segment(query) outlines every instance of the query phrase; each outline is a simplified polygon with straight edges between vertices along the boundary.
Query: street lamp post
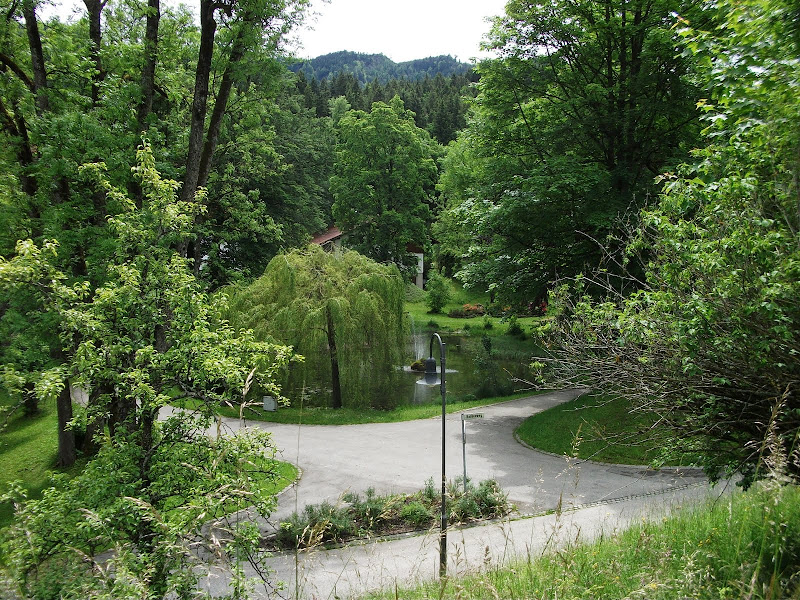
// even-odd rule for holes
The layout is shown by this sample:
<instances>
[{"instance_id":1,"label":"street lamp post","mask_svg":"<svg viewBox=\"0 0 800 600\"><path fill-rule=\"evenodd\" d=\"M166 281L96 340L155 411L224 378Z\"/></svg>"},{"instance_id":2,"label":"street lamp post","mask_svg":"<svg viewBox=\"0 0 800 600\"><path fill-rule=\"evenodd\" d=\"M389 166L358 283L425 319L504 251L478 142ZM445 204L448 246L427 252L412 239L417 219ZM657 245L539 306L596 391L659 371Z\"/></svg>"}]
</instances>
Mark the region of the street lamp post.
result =
<instances>
[{"instance_id":1,"label":"street lamp post","mask_svg":"<svg viewBox=\"0 0 800 600\"><path fill-rule=\"evenodd\" d=\"M433 333L430 342L429 358L425 360L425 379L419 383L427 385L440 385L442 410L441 421L441 437L442 443L441 454L442 458L441 473L441 515L440 538L440 557L439 572L440 578L445 578L447 570L447 526L448 522L446 504L446 472L445 453L446 391L446 353L445 344L438 333ZM436 362L433 356L433 347L434 339L438 340L440 353L440 365L441 379L437 378Z\"/></svg>"}]
</instances>

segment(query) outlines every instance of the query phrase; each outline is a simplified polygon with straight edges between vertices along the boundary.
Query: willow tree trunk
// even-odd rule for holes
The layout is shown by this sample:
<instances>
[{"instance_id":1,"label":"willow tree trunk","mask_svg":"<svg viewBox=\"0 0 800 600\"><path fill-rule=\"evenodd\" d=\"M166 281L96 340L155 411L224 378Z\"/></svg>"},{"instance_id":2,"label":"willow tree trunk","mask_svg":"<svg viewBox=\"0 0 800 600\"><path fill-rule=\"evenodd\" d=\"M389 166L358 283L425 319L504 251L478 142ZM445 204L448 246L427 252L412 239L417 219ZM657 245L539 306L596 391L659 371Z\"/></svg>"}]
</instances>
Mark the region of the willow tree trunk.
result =
<instances>
[{"instance_id":1,"label":"willow tree trunk","mask_svg":"<svg viewBox=\"0 0 800 600\"><path fill-rule=\"evenodd\" d=\"M76 458L76 448L74 432L67 426L73 417L73 411L70 386L68 382L57 396L58 434L58 443L57 466L62 467L68 467L74 465Z\"/></svg>"},{"instance_id":2,"label":"willow tree trunk","mask_svg":"<svg viewBox=\"0 0 800 600\"><path fill-rule=\"evenodd\" d=\"M341 387L340 380L339 365L333 320L330 306L326 307L327 325L327 335L330 354L331 368L332 398L332 408L337 409L342 407Z\"/></svg>"}]
</instances>

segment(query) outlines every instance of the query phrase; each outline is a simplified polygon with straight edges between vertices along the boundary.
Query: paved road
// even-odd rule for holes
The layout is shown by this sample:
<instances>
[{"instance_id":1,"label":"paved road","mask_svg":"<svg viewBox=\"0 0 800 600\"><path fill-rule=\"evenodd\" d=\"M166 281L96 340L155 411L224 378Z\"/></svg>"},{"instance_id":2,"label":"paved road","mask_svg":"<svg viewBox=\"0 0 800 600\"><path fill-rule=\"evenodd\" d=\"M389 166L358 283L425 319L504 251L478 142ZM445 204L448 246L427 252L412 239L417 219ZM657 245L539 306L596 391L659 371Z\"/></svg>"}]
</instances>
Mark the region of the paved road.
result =
<instances>
[{"instance_id":1,"label":"paved road","mask_svg":"<svg viewBox=\"0 0 800 600\"><path fill-rule=\"evenodd\" d=\"M522 519L466 529L450 537L451 572L503 559L506 555L523 553L581 534L589 537L655 511L659 512L710 492L700 472L690 469L664 469L656 472L645 468L574 461L529 449L514 440L513 431L526 417L576 397L580 391L570 390L529 397L470 411L483 413L484 418L467 421L467 475L474 480L496 479L523 516L560 507L567 511L561 515ZM270 521L275 523L308 504L336 500L346 491L363 492L371 486L379 493L418 491L429 477L441 481L441 420L436 418L402 423L341 426L303 426L248 422L248 426L260 426L271 432L283 458L303 469L299 483L283 494ZM336 550L300 555L298 583L303 598L345 597L379 587L436 577L439 541L436 533ZM448 415L446 443L448 479L462 474L461 418L459 413ZM295 578L295 556L277 556L270 562L279 579L290 582L292 590ZM225 424L235 429L239 422L231 420ZM213 590L221 580L212 580L209 586Z\"/></svg>"}]
</instances>

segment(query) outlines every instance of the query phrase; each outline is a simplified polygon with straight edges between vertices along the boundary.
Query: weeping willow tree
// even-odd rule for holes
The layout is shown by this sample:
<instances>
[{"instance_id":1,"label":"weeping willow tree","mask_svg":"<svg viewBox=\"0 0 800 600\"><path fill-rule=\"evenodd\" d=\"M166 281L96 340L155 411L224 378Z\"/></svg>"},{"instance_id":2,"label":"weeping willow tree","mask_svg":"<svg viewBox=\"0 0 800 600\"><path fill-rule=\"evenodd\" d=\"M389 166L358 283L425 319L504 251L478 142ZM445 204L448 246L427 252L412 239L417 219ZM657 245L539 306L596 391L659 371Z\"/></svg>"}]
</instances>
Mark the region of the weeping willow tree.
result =
<instances>
[{"instance_id":1,"label":"weeping willow tree","mask_svg":"<svg viewBox=\"0 0 800 600\"><path fill-rule=\"evenodd\" d=\"M260 278L248 286L230 291L230 322L242 329L252 329L257 339L277 341L291 345L306 361L292 365L285 388L288 394L296 396L302 388L312 391L309 397L329 397L331 408L350 407L390 408L396 404L396 398L392 397L398 365L402 364L406 329L403 314L404 284L397 267L379 264L353 251L326 253L317 245L274 257Z\"/></svg>"}]
</instances>

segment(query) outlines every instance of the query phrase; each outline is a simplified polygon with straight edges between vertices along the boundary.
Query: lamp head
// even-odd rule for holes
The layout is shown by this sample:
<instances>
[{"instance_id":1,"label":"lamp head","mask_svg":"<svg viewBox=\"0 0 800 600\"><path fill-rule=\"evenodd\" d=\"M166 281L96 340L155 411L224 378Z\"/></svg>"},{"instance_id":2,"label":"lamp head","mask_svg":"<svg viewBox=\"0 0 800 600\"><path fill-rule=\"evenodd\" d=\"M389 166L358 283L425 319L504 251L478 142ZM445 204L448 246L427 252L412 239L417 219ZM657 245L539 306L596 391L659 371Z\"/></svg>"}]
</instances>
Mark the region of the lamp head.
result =
<instances>
[{"instance_id":1,"label":"lamp head","mask_svg":"<svg viewBox=\"0 0 800 600\"><path fill-rule=\"evenodd\" d=\"M437 373L436 360L432 357L425 359L425 371L424 378L418 381L419 384L433 386L441 383Z\"/></svg>"}]
</instances>

